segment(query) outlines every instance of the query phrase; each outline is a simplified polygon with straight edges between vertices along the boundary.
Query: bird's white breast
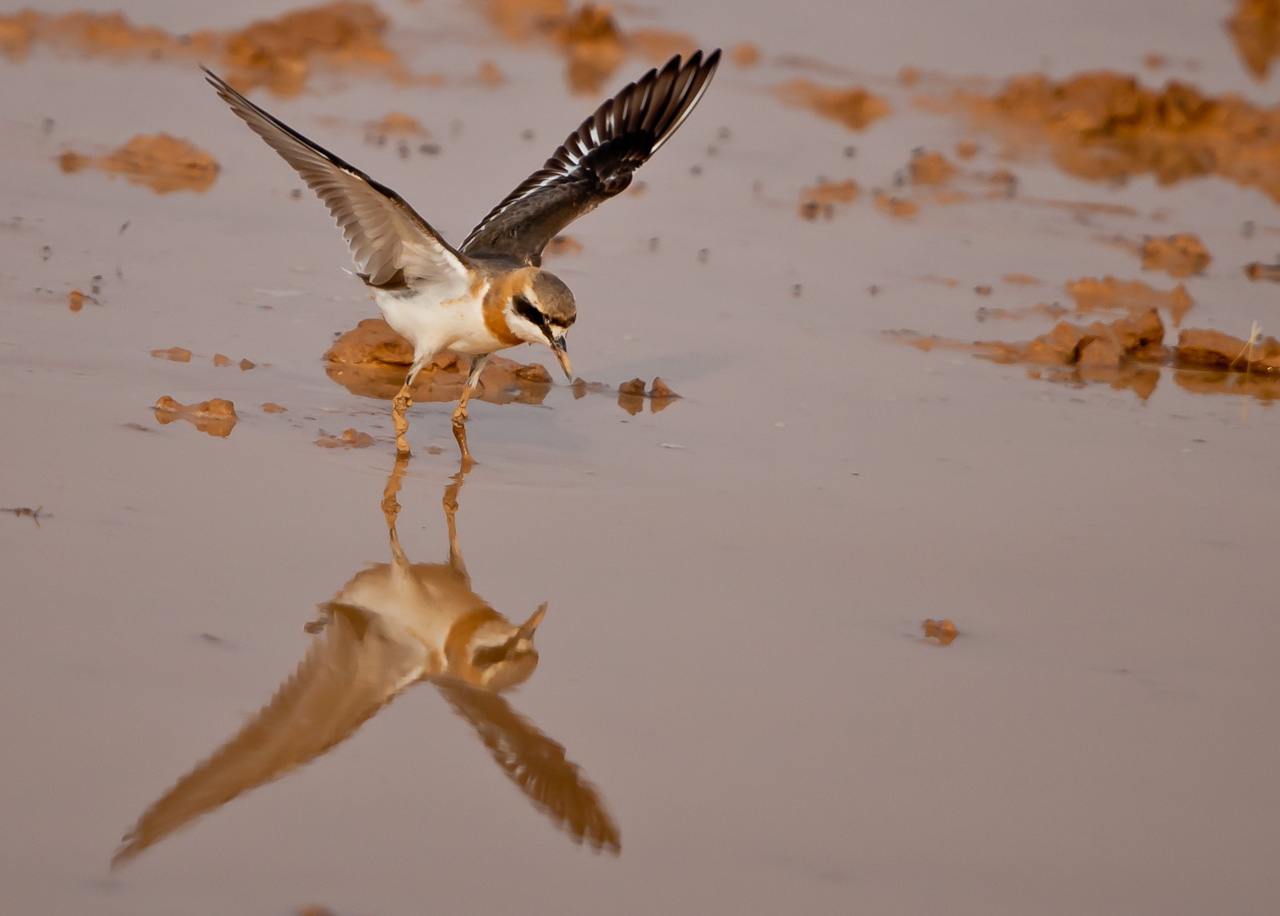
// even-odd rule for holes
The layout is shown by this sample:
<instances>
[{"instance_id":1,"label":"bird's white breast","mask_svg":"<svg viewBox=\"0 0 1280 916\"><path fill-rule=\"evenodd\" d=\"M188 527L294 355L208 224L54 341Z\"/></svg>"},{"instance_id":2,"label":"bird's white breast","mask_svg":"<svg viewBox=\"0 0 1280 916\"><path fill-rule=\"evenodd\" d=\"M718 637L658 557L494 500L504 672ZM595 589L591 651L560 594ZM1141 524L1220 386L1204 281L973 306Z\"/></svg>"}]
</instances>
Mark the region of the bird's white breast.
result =
<instances>
[{"instance_id":1,"label":"bird's white breast","mask_svg":"<svg viewBox=\"0 0 1280 916\"><path fill-rule=\"evenodd\" d=\"M415 357L428 356L446 349L466 355L490 353L508 346L490 333L484 321L483 302L490 285L488 280L460 296L442 300L429 289L407 296L383 290L375 290L375 298L389 326L415 346Z\"/></svg>"}]
</instances>

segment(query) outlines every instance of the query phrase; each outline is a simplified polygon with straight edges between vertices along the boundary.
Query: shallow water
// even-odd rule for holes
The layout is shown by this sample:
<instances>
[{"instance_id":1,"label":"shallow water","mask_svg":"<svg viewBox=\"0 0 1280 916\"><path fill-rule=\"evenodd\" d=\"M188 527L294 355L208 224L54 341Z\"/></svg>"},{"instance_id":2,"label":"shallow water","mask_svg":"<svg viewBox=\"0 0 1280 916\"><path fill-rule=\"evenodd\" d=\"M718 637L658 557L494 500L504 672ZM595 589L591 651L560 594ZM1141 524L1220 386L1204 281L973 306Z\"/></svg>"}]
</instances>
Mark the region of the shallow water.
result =
<instances>
[{"instance_id":1,"label":"shallow water","mask_svg":"<svg viewBox=\"0 0 1280 916\"><path fill-rule=\"evenodd\" d=\"M321 758L212 812L109 872L118 841L146 809L257 714L308 653L307 623L365 566L390 562L382 493L395 464L389 405L335 385L319 359L336 334L375 314L319 204L289 197L296 179L209 91L192 64L76 60L39 47L22 63L0 62L0 245L1 506L40 508L38 517L0 514L6 638L0 642L0 882L15 913L285 913L312 902L339 912L802 912L1267 913L1279 908L1274 653L1265 634L1273 616L1278 416L1268 401L1190 392L1165 372L1148 400L1104 385L1059 386L960 352L918 352L882 335L899 327L957 338L1025 339L1048 330L1049 320L977 322L975 311L1061 299L1064 281L1103 274L1174 286L1098 236L1197 233L1216 260L1186 286L1196 301L1184 323L1247 336L1254 321L1276 332L1276 287L1244 278L1245 262L1275 259L1280 215L1266 195L1212 178L1159 189L1146 177L1115 187L1074 180L1037 158L1006 162L958 117L917 110L895 76L902 65L992 81L1035 68L1060 77L1096 65L1267 99L1271 87L1251 83L1220 26L1226 6L990 4L961 18L950 6L916 2L819 27L825 4L661 4L618 11L622 24L687 31L705 45L759 42L761 65L724 64L704 102L626 195L568 229L584 250L548 260L580 302L571 344L576 371L611 386L660 375L683 397L659 413L620 411L616 391L580 397L558 382L539 405L471 403L470 444L479 462L457 495L458 538L475 593L518 624L545 601L537 670L505 702L578 765L621 833L617 857L577 846L496 767L476 733L427 685L411 688ZM455 242L586 114L596 97L569 93L561 60L542 44L506 45L469 6L388 4L392 44L415 72L447 76L435 89L325 72L298 98L254 97L270 110L399 191ZM449 553L441 501L457 469L446 404L420 404L409 415L414 455L399 493L399 541L413 563L443 563ZM966 169L1016 173L1017 198L922 207L915 220L890 219L870 202L921 146L946 152L967 136L982 148ZM101 155L139 133L164 130L214 153L223 169L208 192L160 194L98 172L62 175L54 158L67 149ZM779 102L767 90L796 75L883 92L895 112L861 133ZM176 30L235 26L288 6L231 4L214 18L194 5L127 3L131 19ZM419 117L442 152L408 157L365 143L363 124L394 109ZM241 418L226 439L157 419L150 407L163 394L183 403L230 398ZM829 221L798 216L799 191L819 177L858 180L863 194ZM368 449L317 448L317 436L352 428L375 438ZM947 617L961 634L946 648L923 641L922 621ZM1030 200L1104 201L1135 213L1075 213ZM495 60L509 79L495 89L471 81L480 57ZM98 275L101 293L75 313L66 297ZM803 54L849 72L819 74L780 57ZM649 65L633 55L606 84L614 88ZM251 371L213 366L214 353L257 363ZM151 357L172 345L193 351L189 364ZM1149 50L1175 61L1164 71L1141 71ZM1011 272L1040 278L1039 288L1001 282ZM548 352L507 353L556 368Z\"/></svg>"}]
</instances>

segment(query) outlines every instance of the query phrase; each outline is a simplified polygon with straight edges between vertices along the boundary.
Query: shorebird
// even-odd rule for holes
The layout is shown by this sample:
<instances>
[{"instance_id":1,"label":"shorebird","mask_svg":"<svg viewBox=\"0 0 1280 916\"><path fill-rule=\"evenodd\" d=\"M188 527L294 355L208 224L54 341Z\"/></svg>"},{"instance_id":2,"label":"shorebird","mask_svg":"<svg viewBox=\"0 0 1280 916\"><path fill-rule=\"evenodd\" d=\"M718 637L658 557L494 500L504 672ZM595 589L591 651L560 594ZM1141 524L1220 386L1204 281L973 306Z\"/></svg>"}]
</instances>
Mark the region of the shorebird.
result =
<instances>
[{"instance_id":1,"label":"shorebird","mask_svg":"<svg viewBox=\"0 0 1280 916\"><path fill-rule=\"evenodd\" d=\"M466 385L451 421L465 465L472 463L465 432L468 400L491 353L524 343L547 345L572 383L565 336L577 317L574 296L565 283L540 265L544 246L570 223L629 187L634 172L668 141L704 95L721 57L718 49L705 56L698 50L684 62L678 54L659 70L654 68L598 107L544 163L482 219L458 248L451 246L401 196L270 115L204 67L209 82L242 120L294 168L326 205L349 243L361 279L369 286L388 324L413 345L413 361L403 386L392 402L398 452L408 454L406 414L415 377L439 351L449 350L472 357Z\"/></svg>"},{"instance_id":2,"label":"shorebird","mask_svg":"<svg viewBox=\"0 0 1280 916\"><path fill-rule=\"evenodd\" d=\"M112 867L121 866L192 820L319 757L348 738L401 693L423 680L432 683L457 714L470 724L507 777L572 840L616 854L620 852L620 833L597 790L559 744L514 710L502 695L529 679L539 662L534 636L547 608L544 602L523 624L509 621L475 593L462 555L456 524L461 473L446 488L443 500L450 548L447 563L412 563L399 542L396 526L398 494L409 458L400 455L384 489L382 507L389 534L392 561L360 570L330 602L320 605L318 619L305 626L313 638L305 658L263 709L217 751L194 768L142 814L113 857Z\"/></svg>"}]
</instances>

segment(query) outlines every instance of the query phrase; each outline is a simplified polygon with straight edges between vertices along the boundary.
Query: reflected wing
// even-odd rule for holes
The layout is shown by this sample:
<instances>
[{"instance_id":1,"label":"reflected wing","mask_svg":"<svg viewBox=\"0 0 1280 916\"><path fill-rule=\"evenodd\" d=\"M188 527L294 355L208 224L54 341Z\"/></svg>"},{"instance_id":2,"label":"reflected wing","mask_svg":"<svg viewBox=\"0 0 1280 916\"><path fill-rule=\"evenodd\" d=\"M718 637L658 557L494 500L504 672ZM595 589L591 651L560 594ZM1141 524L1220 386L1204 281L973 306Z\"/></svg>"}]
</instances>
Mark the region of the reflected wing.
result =
<instances>
[{"instance_id":1,"label":"reflected wing","mask_svg":"<svg viewBox=\"0 0 1280 916\"><path fill-rule=\"evenodd\" d=\"M362 279L372 287L390 289L418 286L440 287L445 299L461 295L468 289L467 260L454 249L396 193L314 143L245 98L209 70L202 68L219 95L241 119L301 175L308 187L317 193L337 222L349 244Z\"/></svg>"},{"instance_id":2,"label":"reflected wing","mask_svg":"<svg viewBox=\"0 0 1280 916\"><path fill-rule=\"evenodd\" d=\"M577 842L587 841L592 847L616 854L620 853L620 833L593 784L582 775L579 767L566 759L564 747L543 734L530 722L515 712L501 696L451 680L438 680L435 685L457 713L472 725L500 767L531 801Z\"/></svg>"},{"instance_id":3,"label":"reflected wing","mask_svg":"<svg viewBox=\"0 0 1280 916\"><path fill-rule=\"evenodd\" d=\"M701 99L718 65L721 51L715 50L703 61L701 51L695 52L682 67L679 55L671 59L660 71L652 70L600 106L554 153L539 171L532 174L478 224L461 246L462 252L508 255L535 266L541 263L541 253L548 241L574 220L628 187L633 173L669 139Z\"/></svg>"},{"instance_id":4,"label":"reflected wing","mask_svg":"<svg viewBox=\"0 0 1280 916\"><path fill-rule=\"evenodd\" d=\"M403 684L421 669L422 656L410 646L391 640L373 618L354 608L330 604L330 619L322 634L314 638L307 655L293 676L279 689L272 701L229 742L188 774L142 815L112 858L112 867L118 867L197 817L228 802L247 791L279 777L339 744L394 697Z\"/></svg>"}]
</instances>

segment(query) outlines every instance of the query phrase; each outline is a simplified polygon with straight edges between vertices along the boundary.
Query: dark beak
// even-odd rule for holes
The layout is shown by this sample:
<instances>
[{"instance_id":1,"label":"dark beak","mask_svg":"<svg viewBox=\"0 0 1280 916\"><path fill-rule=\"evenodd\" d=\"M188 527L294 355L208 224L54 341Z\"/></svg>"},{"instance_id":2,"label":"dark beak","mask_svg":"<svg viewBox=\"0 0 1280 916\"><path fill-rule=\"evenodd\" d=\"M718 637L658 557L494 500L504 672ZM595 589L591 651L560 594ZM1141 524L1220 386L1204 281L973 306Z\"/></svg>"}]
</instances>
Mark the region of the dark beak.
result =
<instances>
[{"instance_id":1,"label":"dark beak","mask_svg":"<svg viewBox=\"0 0 1280 916\"><path fill-rule=\"evenodd\" d=\"M573 383L573 377L571 364L567 352L567 344L565 334L558 337L549 337L550 346L566 376L569 382Z\"/></svg>"}]
</instances>

